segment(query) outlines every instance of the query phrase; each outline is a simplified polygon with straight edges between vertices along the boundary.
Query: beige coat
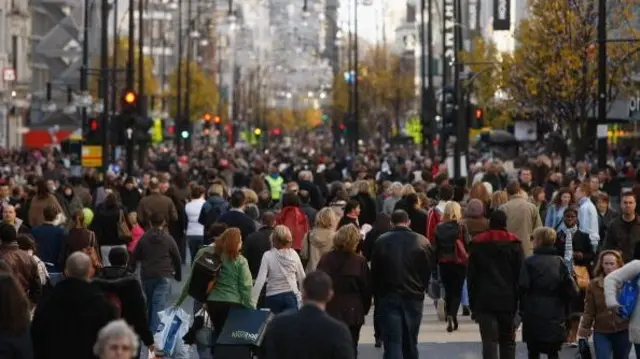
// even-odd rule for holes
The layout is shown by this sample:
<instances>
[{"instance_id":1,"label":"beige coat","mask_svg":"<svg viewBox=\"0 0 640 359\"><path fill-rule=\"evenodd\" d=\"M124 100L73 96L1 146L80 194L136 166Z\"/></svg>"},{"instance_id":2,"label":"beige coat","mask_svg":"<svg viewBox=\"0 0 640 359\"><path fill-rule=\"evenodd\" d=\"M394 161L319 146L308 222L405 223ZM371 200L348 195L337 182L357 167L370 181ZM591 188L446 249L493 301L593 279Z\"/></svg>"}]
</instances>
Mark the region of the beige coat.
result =
<instances>
[{"instance_id":1,"label":"beige coat","mask_svg":"<svg viewBox=\"0 0 640 359\"><path fill-rule=\"evenodd\" d=\"M533 249L530 237L535 229L543 226L537 207L529 201L525 195L515 195L506 203L498 208L507 214L507 230L515 235L520 239L525 256L529 256L533 254Z\"/></svg>"},{"instance_id":2,"label":"beige coat","mask_svg":"<svg viewBox=\"0 0 640 359\"><path fill-rule=\"evenodd\" d=\"M307 233L304 237L300 254L302 260L307 262L305 269L306 274L315 270L322 256L332 250L333 246L334 231L329 229L316 228Z\"/></svg>"}]
</instances>

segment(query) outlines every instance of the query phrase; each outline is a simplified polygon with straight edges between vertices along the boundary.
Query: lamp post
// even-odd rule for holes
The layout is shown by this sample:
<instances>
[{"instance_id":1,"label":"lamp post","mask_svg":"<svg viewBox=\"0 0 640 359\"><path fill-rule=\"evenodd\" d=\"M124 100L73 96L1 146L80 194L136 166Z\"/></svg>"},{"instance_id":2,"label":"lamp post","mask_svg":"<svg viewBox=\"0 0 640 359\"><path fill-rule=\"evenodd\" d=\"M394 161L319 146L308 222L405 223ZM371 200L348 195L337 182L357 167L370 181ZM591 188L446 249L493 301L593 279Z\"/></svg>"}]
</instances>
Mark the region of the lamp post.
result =
<instances>
[{"instance_id":1,"label":"lamp post","mask_svg":"<svg viewBox=\"0 0 640 359\"><path fill-rule=\"evenodd\" d=\"M108 134L109 124L109 96L109 69L108 54L109 50L108 43L108 19L110 7L108 0L102 0L101 5L101 48L100 73L103 108L101 117L102 163L102 172L106 174L109 166L109 160L110 156L109 151L109 138Z\"/></svg>"},{"instance_id":2,"label":"lamp post","mask_svg":"<svg viewBox=\"0 0 640 359\"><path fill-rule=\"evenodd\" d=\"M89 0L85 0L84 3L83 15L84 15L83 41L82 48L82 66L80 74L80 88L84 97L87 93L88 89L88 78L89 56L89 32L88 30L90 22L89 17L90 17L89 6ZM83 135L87 130L87 108L83 106L81 110L82 131Z\"/></svg>"},{"instance_id":3,"label":"lamp post","mask_svg":"<svg viewBox=\"0 0 640 359\"><path fill-rule=\"evenodd\" d=\"M433 0L421 0L421 22L420 27L421 57L421 112L422 140L423 154L429 153L429 155L433 160L435 156L435 151L432 145L432 138L434 134L434 118L433 114L434 110L433 101L434 97L433 92L433 72L432 74L433 55L432 12ZM424 29L426 25L429 29ZM425 9L427 14L425 17Z\"/></svg>"},{"instance_id":4,"label":"lamp post","mask_svg":"<svg viewBox=\"0 0 640 359\"><path fill-rule=\"evenodd\" d=\"M354 33L355 37L354 42L354 89L353 88L354 96L354 123L353 127L354 131L353 138L354 136L354 153L358 153L359 141L359 71L358 67L359 61L359 50L358 27L358 0L354 0Z\"/></svg>"},{"instance_id":5,"label":"lamp post","mask_svg":"<svg viewBox=\"0 0 640 359\"><path fill-rule=\"evenodd\" d=\"M463 49L462 38L462 28L459 21L462 17L461 0L454 0L454 5L456 24L454 28L454 65L453 82L455 98L454 113L456 120L456 141L454 149L454 176L455 180L460 180L463 176L462 166L466 163L461 160L466 157L465 138L468 132L467 119L463 110L463 92L460 83L460 73L462 72L464 65L459 59L460 53Z\"/></svg>"}]
</instances>

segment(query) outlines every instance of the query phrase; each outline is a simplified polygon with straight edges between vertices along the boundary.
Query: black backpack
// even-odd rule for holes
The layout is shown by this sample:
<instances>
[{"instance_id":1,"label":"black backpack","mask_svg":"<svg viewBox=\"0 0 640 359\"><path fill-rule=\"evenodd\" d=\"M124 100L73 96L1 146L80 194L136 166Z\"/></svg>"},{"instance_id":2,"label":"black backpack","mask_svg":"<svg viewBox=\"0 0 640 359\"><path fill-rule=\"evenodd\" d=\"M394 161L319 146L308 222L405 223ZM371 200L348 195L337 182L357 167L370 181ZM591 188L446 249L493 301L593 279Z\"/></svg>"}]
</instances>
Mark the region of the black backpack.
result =
<instances>
[{"instance_id":1,"label":"black backpack","mask_svg":"<svg viewBox=\"0 0 640 359\"><path fill-rule=\"evenodd\" d=\"M209 294L215 286L219 278L223 263L219 255L214 252L212 247L206 247L198 257L192 268L191 279L190 281L188 294L197 301L204 302L206 301Z\"/></svg>"}]
</instances>

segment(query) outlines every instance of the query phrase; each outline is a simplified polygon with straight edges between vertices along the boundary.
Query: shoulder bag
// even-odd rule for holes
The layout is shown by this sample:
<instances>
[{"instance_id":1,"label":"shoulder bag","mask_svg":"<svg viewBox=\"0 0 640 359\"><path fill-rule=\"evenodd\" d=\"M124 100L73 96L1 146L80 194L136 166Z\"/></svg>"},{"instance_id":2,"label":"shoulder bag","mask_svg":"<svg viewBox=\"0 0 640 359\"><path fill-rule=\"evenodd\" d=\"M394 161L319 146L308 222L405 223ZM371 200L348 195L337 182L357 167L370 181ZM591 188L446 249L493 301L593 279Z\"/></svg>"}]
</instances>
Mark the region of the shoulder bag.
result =
<instances>
[{"instance_id":1,"label":"shoulder bag","mask_svg":"<svg viewBox=\"0 0 640 359\"><path fill-rule=\"evenodd\" d=\"M124 211L120 209L119 213L119 217L117 225L117 233L119 238L128 242L132 240L132 235L124 216Z\"/></svg>"},{"instance_id":2,"label":"shoulder bag","mask_svg":"<svg viewBox=\"0 0 640 359\"><path fill-rule=\"evenodd\" d=\"M96 237L93 231L88 230L89 232L89 245L83 250L85 254L87 254L91 259L94 269L98 270L104 267L96 249L98 246Z\"/></svg>"}]
</instances>

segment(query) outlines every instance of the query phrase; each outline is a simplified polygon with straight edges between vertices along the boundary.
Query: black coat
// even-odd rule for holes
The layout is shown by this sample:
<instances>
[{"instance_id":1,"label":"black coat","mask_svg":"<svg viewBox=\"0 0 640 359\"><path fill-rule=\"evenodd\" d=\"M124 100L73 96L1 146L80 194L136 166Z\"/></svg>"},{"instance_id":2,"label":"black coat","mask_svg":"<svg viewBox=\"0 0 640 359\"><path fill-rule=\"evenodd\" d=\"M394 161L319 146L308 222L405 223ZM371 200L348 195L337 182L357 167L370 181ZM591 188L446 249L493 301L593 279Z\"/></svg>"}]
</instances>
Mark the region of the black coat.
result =
<instances>
[{"instance_id":1,"label":"black coat","mask_svg":"<svg viewBox=\"0 0 640 359\"><path fill-rule=\"evenodd\" d=\"M265 226L250 235L244 240L242 250L243 256L247 259L252 276L253 279L257 278L262 259L264 253L272 248L272 245L270 237L274 228Z\"/></svg>"},{"instance_id":2,"label":"black coat","mask_svg":"<svg viewBox=\"0 0 640 359\"><path fill-rule=\"evenodd\" d=\"M405 227L397 227L380 236L373 247L371 258L371 271L374 296L379 297L390 295L398 295L407 299L423 300L425 292L430 280L433 261L433 254L428 240L423 236Z\"/></svg>"},{"instance_id":3,"label":"black coat","mask_svg":"<svg viewBox=\"0 0 640 359\"><path fill-rule=\"evenodd\" d=\"M533 255L525 259L521 272L519 280L520 309L522 318L523 328L523 342L559 344L565 342L567 332L566 323L570 304L578 295L578 289L567 268L562 258L558 255L555 247L540 247L535 250Z\"/></svg>"},{"instance_id":4,"label":"black coat","mask_svg":"<svg viewBox=\"0 0 640 359\"><path fill-rule=\"evenodd\" d=\"M68 278L57 284L48 299L38 304L32 323L31 330L35 359L91 359L96 357L93 353L93 347L96 341L99 330L111 321L116 319L115 309L109 302L98 286L83 280L72 278Z\"/></svg>"},{"instance_id":5,"label":"black coat","mask_svg":"<svg viewBox=\"0 0 640 359\"><path fill-rule=\"evenodd\" d=\"M375 222L377 214L376 205L375 201L373 197L367 194L360 193L353 197L359 202L360 206L360 213L358 219L360 225L369 224L373 226Z\"/></svg>"},{"instance_id":6,"label":"black coat","mask_svg":"<svg viewBox=\"0 0 640 359\"><path fill-rule=\"evenodd\" d=\"M120 213L126 216L126 209L120 206L110 207L103 203L98 205L95 212L95 217L90 226L90 229L94 231L99 245L103 246L127 245L127 239L118 237L118 226L120 218Z\"/></svg>"},{"instance_id":7,"label":"black coat","mask_svg":"<svg viewBox=\"0 0 640 359\"><path fill-rule=\"evenodd\" d=\"M110 293L117 295L120 300L122 312L121 316L135 331L146 346L149 346L154 343L153 335L150 331L147 315L147 309L145 299L141 285L136 276L125 267L117 267L113 266L103 268L93 280L105 294Z\"/></svg>"},{"instance_id":8,"label":"black coat","mask_svg":"<svg viewBox=\"0 0 640 359\"><path fill-rule=\"evenodd\" d=\"M28 328L20 335L11 335L4 333L0 333L0 358L5 359L33 359L34 357L31 338Z\"/></svg>"},{"instance_id":9,"label":"black coat","mask_svg":"<svg viewBox=\"0 0 640 359\"><path fill-rule=\"evenodd\" d=\"M486 312L493 313L498 312L515 313L517 308L517 291L520 272L524 258L521 242L515 235L504 230L489 230L474 236L469 246L470 252L467 273L470 307L473 312Z\"/></svg>"},{"instance_id":10,"label":"black coat","mask_svg":"<svg viewBox=\"0 0 640 359\"><path fill-rule=\"evenodd\" d=\"M138 188L135 187L130 190L123 186L120 190L120 194L121 202L128 212L136 211L139 203L142 197L142 196Z\"/></svg>"},{"instance_id":11,"label":"black coat","mask_svg":"<svg viewBox=\"0 0 640 359\"><path fill-rule=\"evenodd\" d=\"M313 305L305 305L300 311L284 313L275 317L269 324L263 341L264 359L353 359L355 355L351 335L346 325L331 317L326 313Z\"/></svg>"},{"instance_id":12,"label":"black coat","mask_svg":"<svg viewBox=\"0 0 640 359\"><path fill-rule=\"evenodd\" d=\"M410 220L410 227L413 231L422 235L426 237L427 227L427 223L428 215L426 211L422 209L418 208L413 208L407 210Z\"/></svg>"}]
</instances>

